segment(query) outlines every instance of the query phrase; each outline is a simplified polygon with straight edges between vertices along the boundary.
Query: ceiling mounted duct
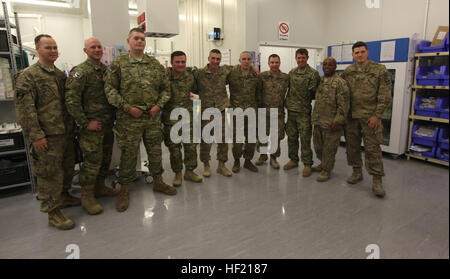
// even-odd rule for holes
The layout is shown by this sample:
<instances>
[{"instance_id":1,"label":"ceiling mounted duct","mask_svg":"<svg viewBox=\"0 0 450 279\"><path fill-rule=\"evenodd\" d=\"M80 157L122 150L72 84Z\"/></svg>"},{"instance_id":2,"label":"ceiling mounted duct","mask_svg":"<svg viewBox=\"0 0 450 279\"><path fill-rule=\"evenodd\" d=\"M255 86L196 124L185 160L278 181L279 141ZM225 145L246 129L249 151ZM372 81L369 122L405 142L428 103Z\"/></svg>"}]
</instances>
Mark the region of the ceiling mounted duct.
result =
<instances>
[{"instance_id":1,"label":"ceiling mounted duct","mask_svg":"<svg viewBox=\"0 0 450 279\"><path fill-rule=\"evenodd\" d=\"M137 0L138 19L138 24L145 32L147 37L169 38L179 34L179 25L178 2L177 0L167 0L163 1L159 0Z\"/></svg>"}]
</instances>

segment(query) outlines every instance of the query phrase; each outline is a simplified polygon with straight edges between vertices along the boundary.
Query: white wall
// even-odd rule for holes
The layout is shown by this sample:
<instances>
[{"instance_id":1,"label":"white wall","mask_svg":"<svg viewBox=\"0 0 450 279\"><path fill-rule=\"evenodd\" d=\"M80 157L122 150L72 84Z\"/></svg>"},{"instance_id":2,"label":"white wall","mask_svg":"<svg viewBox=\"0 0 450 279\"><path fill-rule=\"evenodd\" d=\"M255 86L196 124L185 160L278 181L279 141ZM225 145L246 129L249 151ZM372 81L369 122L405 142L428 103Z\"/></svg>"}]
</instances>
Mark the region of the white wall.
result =
<instances>
[{"instance_id":1,"label":"white wall","mask_svg":"<svg viewBox=\"0 0 450 279\"><path fill-rule=\"evenodd\" d=\"M363 0L327 0L327 24L325 30L325 44L330 45L338 43L359 40L370 41L405 37L409 37L414 33L419 33L421 38L425 37L428 40L432 40L438 25L448 25L449 19L448 8L449 10L449 0L430 0L430 6L427 23L426 35L423 31L425 22L425 11L427 0L380 0L380 9L368 9Z\"/></svg>"},{"instance_id":2,"label":"white wall","mask_svg":"<svg viewBox=\"0 0 450 279\"><path fill-rule=\"evenodd\" d=\"M91 14L92 34L100 40L104 46L108 46L123 45L127 47L126 39L128 35L129 30L128 0L115 0L113 6L110 0L95 0L90 2Z\"/></svg>"},{"instance_id":3,"label":"white wall","mask_svg":"<svg viewBox=\"0 0 450 279\"><path fill-rule=\"evenodd\" d=\"M280 0L276 1L266 0L258 0L258 25L247 28L247 32L252 32L256 27L258 31L258 42L278 42L278 25L280 21L287 21L290 25L290 35L289 42L285 43L287 45L322 46L324 41L324 33L326 26L326 19L325 15L328 1L324 0Z\"/></svg>"},{"instance_id":4,"label":"white wall","mask_svg":"<svg viewBox=\"0 0 450 279\"><path fill-rule=\"evenodd\" d=\"M83 27L83 18L78 15L49 13L40 11L36 11L16 8L16 12L18 12L21 31L23 42L29 46L34 48L34 38L37 34L32 27L37 27L41 33L49 34L54 38L57 43L60 55L55 64L58 68L63 69L63 64L66 63L74 66L85 60L85 55L83 51L85 34L85 31ZM25 16L21 16L21 14L25 14ZM30 63L38 60L30 61Z\"/></svg>"},{"instance_id":5,"label":"white wall","mask_svg":"<svg viewBox=\"0 0 450 279\"><path fill-rule=\"evenodd\" d=\"M179 14L180 16L179 25L180 34L168 39L147 38L147 46L154 50L156 40L157 51L160 62L170 61L169 56L173 42L173 50L180 50L187 53L187 65L202 67L207 64L207 58L210 50L214 48L223 49L231 49L231 54L232 64L237 64L240 52L245 51L245 1L241 0L224 0L224 6L225 24L223 29L222 26L221 0L179 0ZM219 27L224 30L225 41L218 43L210 42L206 41L206 35L208 31L212 31L214 27ZM130 27L136 27L137 24L134 16L130 21Z\"/></svg>"}]
</instances>

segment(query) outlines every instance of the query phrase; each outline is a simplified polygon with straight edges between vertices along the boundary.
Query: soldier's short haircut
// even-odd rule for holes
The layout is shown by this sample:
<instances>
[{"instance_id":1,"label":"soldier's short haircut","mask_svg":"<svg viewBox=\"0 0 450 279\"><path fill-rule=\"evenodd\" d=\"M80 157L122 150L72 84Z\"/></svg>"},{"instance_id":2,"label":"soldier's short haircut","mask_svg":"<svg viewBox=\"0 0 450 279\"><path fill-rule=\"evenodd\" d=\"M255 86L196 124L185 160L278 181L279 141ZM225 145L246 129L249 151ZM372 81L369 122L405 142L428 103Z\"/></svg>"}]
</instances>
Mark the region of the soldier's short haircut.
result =
<instances>
[{"instance_id":1,"label":"soldier's short haircut","mask_svg":"<svg viewBox=\"0 0 450 279\"><path fill-rule=\"evenodd\" d=\"M174 51L171 55L171 63L173 62L174 58L174 57L179 56L185 56L186 58L186 54L182 51Z\"/></svg>"},{"instance_id":2,"label":"soldier's short haircut","mask_svg":"<svg viewBox=\"0 0 450 279\"><path fill-rule=\"evenodd\" d=\"M361 47L365 47L366 50L368 50L367 44L366 43L362 41L360 41L356 42L354 45L353 43L352 50L353 52L355 48Z\"/></svg>"},{"instance_id":3,"label":"soldier's short haircut","mask_svg":"<svg viewBox=\"0 0 450 279\"><path fill-rule=\"evenodd\" d=\"M213 52L214 53L221 55L221 54L220 50L216 49L212 49L210 52L210 56Z\"/></svg>"},{"instance_id":4,"label":"soldier's short haircut","mask_svg":"<svg viewBox=\"0 0 450 279\"><path fill-rule=\"evenodd\" d=\"M300 54L308 56L308 50L304 48L300 48L299 50L298 48L295 55L296 57Z\"/></svg>"},{"instance_id":5,"label":"soldier's short haircut","mask_svg":"<svg viewBox=\"0 0 450 279\"><path fill-rule=\"evenodd\" d=\"M280 55L275 54L271 54L268 59L268 62L270 62L270 59L273 58L279 58L277 59L281 60L279 56Z\"/></svg>"},{"instance_id":6,"label":"soldier's short haircut","mask_svg":"<svg viewBox=\"0 0 450 279\"><path fill-rule=\"evenodd\" d=\"M133 32L136 32L141 33L145 35L144 29L143 31L141 28L135 27L137 28L132 28L129 32L128 37L130 37Z\"/></svg>"},{"instance_id":7,"label":"soldier's short haircut","mask_svg":"<svg viewBox=\"0 0 450 279\"><path fill-rule=\"evenodd\" d=\"M36 46L37 45L40 43L41 38L45 37L49 38L53 38L49 35L47 34L41 34L37 36L34 38L34 42Z\"/></svg>"}]
</instances>

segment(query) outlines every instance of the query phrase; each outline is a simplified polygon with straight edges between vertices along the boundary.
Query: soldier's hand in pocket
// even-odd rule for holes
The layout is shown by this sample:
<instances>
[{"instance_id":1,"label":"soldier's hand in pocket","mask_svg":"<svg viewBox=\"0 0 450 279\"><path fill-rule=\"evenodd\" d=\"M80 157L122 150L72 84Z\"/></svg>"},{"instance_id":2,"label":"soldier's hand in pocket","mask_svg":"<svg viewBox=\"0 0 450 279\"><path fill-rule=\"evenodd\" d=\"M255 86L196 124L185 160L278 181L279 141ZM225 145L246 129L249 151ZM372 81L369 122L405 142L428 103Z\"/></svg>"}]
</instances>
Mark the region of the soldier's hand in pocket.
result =
<instances>
[{"instance_id":1,"label":"soldier's hand in pocket","mask_svg":"<svg viewBox=\"0 0 450 279\"><path fill-rule=\"evenodd\" d=\"M375 116L373 116L367 120L367 125L368 125L371 130L372 128L372 130L377 128L378 122L378 118Z\"/></svg>"},{"instance_id":2,"label":"soldier's hand in pocket","mask_svg":"<svg viewBox=\"0 0 450 279\"><path fill-rule=\"evenodd\" d=\"M142 116L143 112L141 109L134 107L132 107L128 112L130 115L136 118L140 118Z\"/></svg>"},{"instance_id":3,"label":"soldier's hand in pocket","mask_svg":"<svg viewBox=\"0 0 450 279\"><path fill-rule=\"evenodd\" d=\"M149 110L149 114L153 117L159 113L160 109L160 107L158 106L154 106L150 109L152 110Z\"/></svg>"},{"instance_id":4,"label":"soldier's hand in pocket","mask_svg":"<svg viewBox=\"0 0 450 279\"><path fill-rule=\"evenodd\" d=\"M35 141L31 144L33 144L33 148L38 151L44 151L48 150L47 138L42 138L42 139Z\"/></svg>"},{"instance_id":5,"label":"soldier's hand in pocket","mask_svg":"<svg viewBox=\"0 0 450 279\"><path fill-rule=\"evenodd\" d=\"M88 125L86 129L92 131L101 131L102 127L102 123L99 121L95 120L91 120Z\"/></svg>"}]
</instances>

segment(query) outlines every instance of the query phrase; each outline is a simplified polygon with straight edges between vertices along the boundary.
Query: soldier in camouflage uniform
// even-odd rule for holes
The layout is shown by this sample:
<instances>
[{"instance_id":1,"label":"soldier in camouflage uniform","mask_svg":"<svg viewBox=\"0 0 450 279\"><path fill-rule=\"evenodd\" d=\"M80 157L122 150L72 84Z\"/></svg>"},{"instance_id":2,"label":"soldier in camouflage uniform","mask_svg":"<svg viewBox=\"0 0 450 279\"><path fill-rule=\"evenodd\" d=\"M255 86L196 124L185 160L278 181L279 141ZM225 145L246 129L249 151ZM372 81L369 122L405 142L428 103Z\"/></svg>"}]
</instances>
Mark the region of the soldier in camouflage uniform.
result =
<instances>
[{"instance_id":1,"label":"soldier in camouflage uniform","mask_svg":"<svg viewBox=\"0 0 450 279\"><path fill-rule=\"evenodd\" d=\"M61 212L59 208L80 204L80 200L69 195L68 191L71 185L75 157L74 148L73 120L66 110L64 88L66 77L64 73L55 67L54 63L58 57L58 51L56 43L50 35L40 35L35 38L36 49L39 55L39 61L35 64L18 73L15 80L16 87L15 94L15 100L16 112L26 138L31 143L32 165L33 174L37 177L37 181L41 203L41 211L48 213L49 224L63 230L74 228L75 224Z\"/></svg>"},{"instance_id":2,"label":"soldier in camouflage uniform","mask_svg":"<svg viewBox=\"0 0 450 279\"><path fill-rule=\"evenodd\" d=\"M120 167L118 182L121 186L115 209L121 213L129 207L129 184L136 179L136 168L140 142L142 137L148 155L150 175L154 177L153 190L162 192L169 195L175 195L177 191L174 187L164 183L162 179L162 151L161 146L163 139L162 125L160 117L160 111L170 99L170 90L168 76L162 65L154 58L143 53L146 44L144 31L138 28L132 28L129 33L127 41L130 48L130 52L115 59L109 67L105 76L105 93L110 104L117 108L116 123L113 129L118 141L121 150Z\"/></svg>"},{"instance_id":3,"label":"soldier in camouflage uniform","mask_svg":"<svg viewBox=\"0 0 450 279\"><path fill-rule=\"evenodd\" d=\"M104 90L103 76L107 68L101 61L103 54L103 48L99 40L95 38L90 38L85 41L85 46L84 51L88 57L86 61L73 68L66 82L66 104L68 112L71 114L80 129L80 146L82 150L84 161L82 165L79 177L82 188L82 207L86 210L88 214L98 214L102 212L102 208L95 198L102 196L111 196L119 193L105 186L105 181L111 160L114 137L112 132L115 116L115 109L108 103Z\"/></svg>"},{"instance_id":4,"label":"soldier in camouflage uniform","mask_svg":"<svg viewBox=\"0 0 450 279\"><path fill-rule=\"evenodd\" d=\"M240 54L239 60L240 64L233 67L228 77L228 81L230 90L230 104L233 109L240 108L244 111L248 108L253 108L256 112L257 104L257 98L259 82L258 75L251 67L252 59L250 52L245 51ZM254 155L256 143L249 143L248 134L249 129L256 129L256 127L249 127L248 118L246 115L244 118L244 127L237 127L237 123L236 119L233 119L234 123L233 128L233 156L235 161L232 170L234 173L238 173L240 169L240 158L243 156L245 160L244 167L253 172L258 172L257 168L251 161ZM243 133L245 137L245 145L236 141L236 129L243 129Z\"/></svg>"},{"instance_id":5,"label":"soldier in camouflage uniform","mask_svg":"<svg viewBox=\"0 0 450 279\"><path fill-rule=\"evenodd\" d=\"M208 108L218 108L222 113L222 143L218 143L217 152L217 159L219 162L217 172L229 178L233 174L226 168L225 163L228 159L228 145L225 141L225 123L226 119L225 114L225 109L229 107L229 102L228 95L226 90L227 78L231 71L232 67L227 65L220 66L221 58L222 56L220 51L216 49L211 50L208 58L209 64L204 68L194 72L194 75L196 80L198 93L200 97L202 112ZM210 155L211 145L202 141L200 145L200 159L204 165L203 177L208 177L211 175L209 162L211 158ZM211 121L206 120L202 120L202 130Z\"/></svg>"},{"instance_id":6,"label":"soldier in camouflage uniform","mask_svg":"<svg viewBox=\"0 0 450 279\"><path fill-rule=\"evenodd\" d=\"M301 147L301 159L304 165L303 176L307 177L311 175L311 167L313 163L313 154L311 148L312 127L311 120L311 112L312 108L311 104L320 81L320 77L317 71L312 68L307 64L308 56L308 51L305 49L298 49L296 52L296 60L299 67L289 71L290 81L290 88L287 94L285 102L288 113L288 117L286 125L286 133L288 137L288 153L290 160L284 167L285 171L298 166L299 159L298 154L299 144L298 139L300 135Z\"/></svg>"},{"instance_id":7,"label":"soldier in camouflage uniform","mask_svg":"<svg viewBox=\"0 0 450 279\"><path fill-rule=\"evenodd\" d=\"M348 183L355 184L362 179L361 138L364 140L365 158L365 163L367 171L373 176L373 191L376 196L381 197L385 197L385 191L382 186L382 177L384 174L381 146L383 129L381 120L385 111L390 105L392 101L390 76L385 66L367 59L369 54L367 46L364 42L358 42L353 45L353 57L356 62L345 69L341 77L349 83L351 107L349 116L347 120L344 132L347 145L347 156L348 164L353 167L353 173L347 180Z\"/></svg>"},{"instance_id":8,"label":"soldier in camouflage uniform","mask_svg":"<svg viewBox=\"0 0 450 279\"><path fill-rule=\"evenodd\" d=\"M193 106L192 100L190 98L190 93L192 92L196 93L196 85L194 77L192 73L186 70L186 53L179 51L175 51L171 56L172 71L169 76L170 83L171 97L165 106L162 116L162 120L164 125L164 141L170 152L170 163L175 176L173 183L174 186L180 186L182 182L182 175L183 163L182 159L181 146L183 146L184 154L184 163L186 168L184 178L187 180L199 183L202 182L202 177L198 175L194 172L197 166L197 144L193 143L182 143L175 144L170 137L170 132L173 126L178 121L174 120L170 120L170 115L172 110L178 108L184 108L188 110L190 115L189 128L191 132L191 141L192 139L192 128Z\"/></svg>"},{"instance_id":9,"label":"soldier in camouflage uniform","mask_svg":"<svg viewBox=\"0 0 450 279\"><path fill-rule=\"evenodd\" d=\"M270 71L263 72L260 76L259 96L260 103L258 106L261 108L266 108L266 133L269 134L270 130L270 108L278 108L278 147L275 153L270 155L270 164L274 169L279 169L279 164L276 159L280 156L280 141L285 137L285 128L284 130L285 120L284 101L286 93L289 87L289 75L280 71L280 57L275 54L269 55L269 65ZM269 157L265 154L261 154L255 165L262 165ZM264 145L259 143L258 146L266 146Z\"/></svg>"},{"instance_id":10,"label":"soldier in camouflage uniform","mask_svg":"<svg viewBox=\"0 0 450 279\"><path fill-rule=\"evenodd\" d=\"M336 153L339 146L341 136L343 135L343 129L349 108L349 90L346 82L335 73L336 67L336 60L333 58L326 58L323 62L324 77L322 77L318 88L315 95L316 100L312 115L312 122L314 126L313 137L313 142L317 157L322 163L317 167L313 167L313 170L321 171L316 181L322 182L327 181L334 166Z\"/></svg>"}]
</instances>

